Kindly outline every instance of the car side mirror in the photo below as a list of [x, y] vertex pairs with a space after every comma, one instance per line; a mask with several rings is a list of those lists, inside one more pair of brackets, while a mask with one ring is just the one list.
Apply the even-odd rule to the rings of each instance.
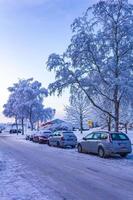
[[83, 137], [83, 140], [87, 140], [87, 138], [85, 137]]

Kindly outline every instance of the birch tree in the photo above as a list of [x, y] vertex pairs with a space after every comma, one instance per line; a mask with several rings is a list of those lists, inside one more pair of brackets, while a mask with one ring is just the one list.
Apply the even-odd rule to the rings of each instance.
[[4, 110], [3, 113], [8, 117], [14, 117], [17, 119], [21, 120], [22, 128], [22, 134], [24, 134], [24, 120], [27, 119], [29, 120], [31, 126], [31, 130], [33, 130], [34, 126], [34, 124], [40, 120], [41, 121], [45, 121], [49, 119], [52, 119], [55, 113], [55, 109], [49, 108], [45, 108], [43, 103], [44, 99], [44, 97], [48, 97], [48, 93], [47, 89], [43, 88], [41, 83], [37, 81], [34, 81], [32, 77], [31, 79], [26, 79], [20, 80], [11, 87], [8, 88], [8, 89], [10, 93], [9, 98], [7, 102], [4, 106]]
[[[87, 9], [84, 15], [75, 19], [72, 25], [73, 36], [72, 37], [71, 42], [66, 51], [60, 55], [54, 53], [49, 56], [47, 63], [48, 70], [55, 72], [56, 81], [49, 85], [49, 89], [51, 93], [57, 92], [59, 96], [65, 88], [75, 85], [79, 87], [85, 94], [93, 106], [109, 116], [115, 121], [115, 131], [119, 131], [120, 111], [121, 103], [126, 96], [132, 96], [133, 80], [133, 5], [128, 3], [128, 0], [111, 0], [103, 1], [98, 1], [98, 3]], [[104, 107], [102, 103], [96, 100], [95, 96], [99, 96], [100, 99], [104, 98], [109, 105], [112, 104], [113, 106], [111, 111]]]
[[71, 92], [70, 100], [68, 101], [70, 101], [70, 105], [69, 105], [65, 107], [66, 115], [66, 120], [70, 122], [74, 125], [78, 126], [78, 129], [79, 127], [81, 134], [83, 131], [86, 124], [87, 126], [87, 121], [89, 118], [89, 116], [90, 112], [89, 114], [90, 109], [88, 99], [87, 100], [86, 96], [83, 91], [78, 89], [79, 90], [75, 89]]

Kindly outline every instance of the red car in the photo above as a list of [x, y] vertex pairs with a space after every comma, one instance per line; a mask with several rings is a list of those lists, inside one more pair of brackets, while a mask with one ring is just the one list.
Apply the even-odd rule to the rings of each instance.
[[48, 140], [49, 136], [53, 133], [49, 130], [44, 130], [42, 131], [43, 130], [40, 131], [33, 136], [33, 142], [37, 142], [41, 144], [43, 143], [46, 144], [48, 143]]

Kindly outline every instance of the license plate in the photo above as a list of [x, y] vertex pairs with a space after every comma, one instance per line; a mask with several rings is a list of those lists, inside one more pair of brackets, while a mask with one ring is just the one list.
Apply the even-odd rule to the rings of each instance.
[[123, 147], [122, 146], [121, 150], [126, 151], [127, 151], [127, 148]]
[[73, 141], [73, 139], [67, 139], [67, 141]]

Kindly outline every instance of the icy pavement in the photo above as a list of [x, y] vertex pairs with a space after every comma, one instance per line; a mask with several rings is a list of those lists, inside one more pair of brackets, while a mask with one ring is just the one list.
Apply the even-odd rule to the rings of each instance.
[[0, 137], [0, 152], [4, 152], [4, 155], [0, 154], [0, 158], [1, 162], [0, 167], [0, 200], [48, 200], [46, 199], [55, 200], [106, 200], [108, 197], [108, 200], [132, 200], [133, 194], [132, 188], [133, 182], [133, 154], [131, 154], [126, 158], [123, 159], [117, 156], [106, 159], [102, 159], [97, 156], [88, 154], [79, 154], [76, 149], [65, 149], [50, 147], [47, 145], [42, 145], [25, 140], [24, 137], [19, 137], [15, 136]]
[[31, 184], [23, 175], [23, 169], [22, 165], [17, 163], [15, 160], [1, 154], [0, 152], [0, 200], [40, 200], [48, 200], [48, 198], [43, 196], [42, 198], [42, 193], [39, 192], [36, 188], [36, 187]]
[[[104, 167], [108, 166], [111, 168], [115, 168], [119, 169], [132, 171], [133, 163], [133, 152], [126, 157], [127, 158], [122, 158], [118, 155], [113, 155], [113, 156], [106, 159], [99, 158], [97, 155], [91, 154], [82, 154], [78, 153], [77, 149], [73, 149], [70, 147], [69, 149], [69, 147], [65, 149], [62, 148], [50, 147], [47, 145], [41, 145], [37, 143], [33, 143], [32, 141], [27, 141], [23, 135], [23, 137], [19, 136], [21, 137], [14, 136], [13, 138], [12, 136], [12, 140], [17, 141], [22, 144], [25, 144], [26, 146], [30, 146], [42, 152], [42, 153], [46, 153], [46, 151], [49, 156], [52, 154], [54, 154], [60, 156], [58, 157], [63, 156], [65, 160], [65, 158], [69, 158], [69, 157], [73, 160], [78, 160], [82, 162], [83, 163], [87, 163], [89, 159], [89, 162], [90, 160], [92, 164], [99, 167], [102, 163], [102, 167]], [[133, 144], [132, 147], [133, 149]], [[85, 133], [84, 134], [85, 136]]]

